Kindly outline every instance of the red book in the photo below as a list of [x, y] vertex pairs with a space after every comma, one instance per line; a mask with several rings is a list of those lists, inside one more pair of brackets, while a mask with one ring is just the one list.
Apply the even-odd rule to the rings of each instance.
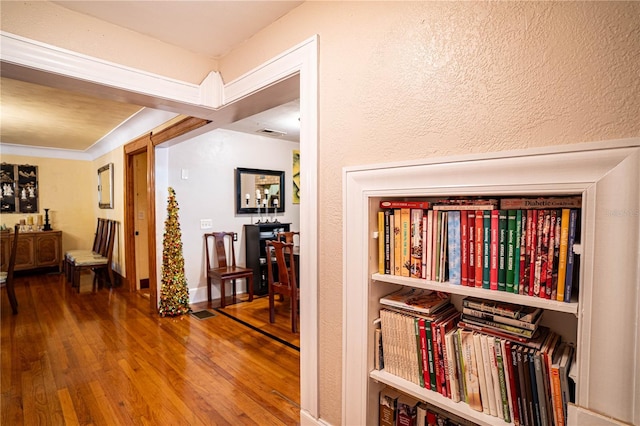
[[468, 211], [468, 220], [467, 218], [468, 226], [468, 248], [469, 252], [468, 261], [469, 262], [468, 269], [468, 286], [475, 287], [475, 211]]
[[522, 211], [522, 223], [520, 239], [520, 255], [519, 262], [520, 262], [518, 282], [518, 294], [524, 294], [524, 283], [526, 272], [527, 266], [525, 261], [526, 259], [526, 249], [527, 227], [527, 215], [526, 211]]
[[[545, 231], [545, 222], [546, 210], [539, 210], [537, 213], [537, 239], [534, 281], [533, 296], [540, 297], [540, 289], [541, 281], [546, 280], [546, 256], [547, 256], [546, 247], [544, 247]], [[544, 261], [545, 267], [541, 267]]]
[[437, 381], [437, 391], [445, 397], [450, 397], [449, 391], [447, 388], [447, 371], [448, 367], [447, 360], [445, 357], [445, 334], [455, 326], [460, 316], [460, 312], [453, 312], [451, 316], [445, 317], [441, 320], [437, 321], [436, 338], [436, 344], [433, 348], [438, 352]]
[[430, 388], [430, 378], [428, 362], [428, 346], [426, 340], [425, 318], [418, 318], [419, 335], [420, 341], [420, 346], [422, 366], [423, 378], [426, 390]]
[[461, 225], [460, 230], [461, 234], [460, 236], [461, 250], [461, 285], [466, 286], [468, 285], [469, 252], [468, 223], [468, 211], [464, 210], [460, 213]]
[[483, 225], [484, 227], [483, 211], [478, 209], [475, 213], [475, 281], [475, 287], [482, 288], [483, 270]]
[[[558, 210], [554, 209], [551, 210], [550, 225], [548, 250], [547, 267], [547, 277], [545, 289], [546, 291], [544, 297], [548, 299], [551, 299], [552, 292], [555, 293], [555, 286], [557, 286], [557, 270], [556, 241], [556, 229], [560, 229], [557, 226], [558, 214]], [[554, 286], [554, 278], [556, 282]]]
[[512, 350], [512, 344], [510, 340], [505, 339], [505, 353], [503, 354], [504, 364], [508, 370], [509, 380], [509, 386], [511, 391], [512, 401], [511, 407], [513, 415], [513, 423], [517, 425], [520, 423], [518, 400], [519, 389], [517, 375], [517, 362], [514, 363], [514, 354]]
[[498, 290], [498, 253], [499, 233], [499, 210], [491, 210], [491, 227], [490, 250], [490, 290]]
[[530, 240], [528, 240], [528, 250], [530, 254], [529, 271], [528, 295], [533, 296], [534, 294], [534, 285], [536, 265], [537, 241], [537, 234], [538, 214], [538, 210], [529, 210], [531, 213], [531, 220], [528, 216], [528, 221], [530, 224]]

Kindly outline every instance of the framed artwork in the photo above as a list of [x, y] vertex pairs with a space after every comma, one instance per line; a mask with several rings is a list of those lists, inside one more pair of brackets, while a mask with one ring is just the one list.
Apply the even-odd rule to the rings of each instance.
[[38, 200], [38, 181], [37, 177], [38, 171], [37, 166], [2, 163], [0, 167], [0, 211], [4, 213], [36, 213], [39, 211]]
[[292, 194], [293, 204], [300, 204], [300, 150], [293, 150], [292, 155], [293, 162], [292, 173], [293, 186], [292, 190], [293, 190]]

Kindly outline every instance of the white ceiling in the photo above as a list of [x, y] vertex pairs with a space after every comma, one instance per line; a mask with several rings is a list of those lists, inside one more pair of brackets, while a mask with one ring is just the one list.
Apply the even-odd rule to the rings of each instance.
[[[219, 58], [300, 4], [300, 1], [59, 1], [53, 1], [58, 5], [149, 36], [170, 44], [213, 58]], [[85, 151], [140, 110], [140, 106], [125, 104], [5, 78], [0, 79], [0, 142], [5, 143]], [[228, 125], [228, 129], [299, 142], [298, 100]]]

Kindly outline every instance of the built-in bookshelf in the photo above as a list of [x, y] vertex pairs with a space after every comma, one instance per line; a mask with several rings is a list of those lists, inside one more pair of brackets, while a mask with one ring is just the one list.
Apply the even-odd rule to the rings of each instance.
[[[639, 368], [634, 349], [640, 341], [636, 319], [639, 311], [639, 280], [637, 266], [639, 262], [640, 158], [639, 139], [524, 151], [428, 160], [417, 162], [359, 167], [345, 170], [344, 249], [344, 310], [343, 424], [373, 424], [377, 423], [379, 391], [385, 386], [390, 386], [460, 417], [485, 425], [508, 424], [504, 420], [473, 410], [465, 402], [457, 402], [382, 370], [374, 369], [375, 345], [374, 332], [381, 307], [380, 298], [404, 286], [450, 293], [453, 304], [459, 308], [463, 298], [467, 296], [540, 308], [544, 310], [543, 323], [576, 347], [576, 387], [575, 404], [581, 413], [595, 411], [621, 421], [639, 423], [640, 415], [636, 409], [640, 390]], [[581, 215], [580, 268], [575, 293], [569, 303], [524, 295], [383, 273], [379, 273], [379, 241], [378, 214], [381, 200], [427, 200], [454, 197], [548, 197], [581, 196]]]

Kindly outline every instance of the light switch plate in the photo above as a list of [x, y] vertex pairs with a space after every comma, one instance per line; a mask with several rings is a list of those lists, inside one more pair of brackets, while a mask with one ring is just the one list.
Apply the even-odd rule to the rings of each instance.
[[183, 180], [187, 180], [188, 178], [188, 169], [181, 169], [181, 177]]
[[203, 229], [208, 229], [212, 228], [212, 219], [201, 219], [200, 224], [200, 228]]

